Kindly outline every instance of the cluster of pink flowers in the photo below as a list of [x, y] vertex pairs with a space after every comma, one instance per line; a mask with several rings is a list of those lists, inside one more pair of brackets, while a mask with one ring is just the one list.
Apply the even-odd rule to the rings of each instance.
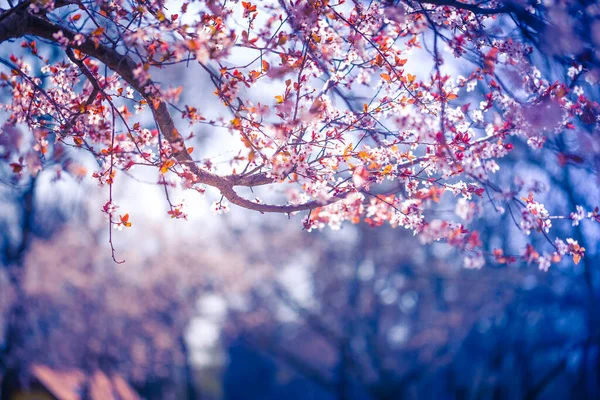
[[[532, 62], [533, 47], [513, 37], [482, 40], [481, 29], [489, 24], [501, 32], [504, 28], [489, 14], [477, 15], [465, 8], [403, 2], [396, 7], [335, 4], [317, 1], [300, 2], [276, 8], [254, 2], [231, 2], [224, 8], [209, 2], [192, 12], [186, 3], [168, 10], [161, 1], [148, 1], [133, 10], [120, 0], [98, 5], [102, 16], [111, 20], [111, 30], [100, 25], [90, 32], [77, 8], [65, 12], [65, 24], [45, 37], [65, 49], [69, 61], [51, 62], [39, 56], [35, 42], [23, 42], [27, 55], [11, 57], [14, 73], [0, 77], [0, 83], [14, 93], [11, 102], [2, 107], [11, 114], [11, 124], [26, 124], [37, 140], [28, 153], [42, 157], [52, 148], [69, 145], [89, 151], [101, 167], [91, 175], [102, 185], [112, 185], [122, 171], [130, 171], [137, 165], [152, 166], [159, 172], [157, 181], [167, 189], [177, 186], [203, 193], [212, 185], [226, 197], [210, 206], [217, 215], [229, 211], [228, 201], [262, 212], [310, 212], [303, 222], [307, 229], [340, 228], [345, 221], [403, 227], [423, 236], [423, 242], [442, 240], [468, 253], [468, 267], [480, 267], [483, 254], [477, 247], [478, 237], [468, 229], [482, 212], [480, 199], [487, 195], [496, 211], [503, 212], [508, 202], [520, 202], [520, 227], [524, 233], [548, 235], [553, 225], [550, 213], [532, 195], [522, 201], [492, 183], [502, 170], [503, 160], [522, 142], [538, 150], [562, 131], [574, 129], [576, 123], [595, 124], [599, 119], [598, 105], [586, 98], [583, 87], [548, 80]], [[155, 80], [158, 71], [183, 62], [198, 64], [221, 108], [205, 116], [191, 104], [179, 104], [186, 88]], [[230, 159], [217, 163], [185, 143], [196, 134], [182, 131], [177, 114], [191, 127], [200, 123], [229, 131], [234, 139]], [[232, 186], [259, 186], [269, 184], [285, 184], [289, 202], [281, 207], [239, 198]], [[451, 203], [461, 221], [431, 217], [428, 212], [437, 210], [437, 203]], [[416, 55], [425, 47], [434, 55], [431, 73], [423, 74]], [[448, 75], [444, 65], [453, 54], [465, 72], [456, 79]], [[23, 175], [27, 157], [20, 150], [11, 155], [13, 168]], [[43, 78], [33, 76], [27, 57], [43, 61]], [[52, 11], [54, 3], [42, 0], [32, 3], [33, 12]], [[566, 73], [572, 81], [588, 71], [575, 63]], [[183, 205], [169, 203], [169, 216], [184, 219]], [[586, 215], [579, 207], [569, 217], [576, 226]], [[435, 36], [434, 49], [422, 41], [428, 30]], [[520, 91], [507, 90], [505, 79], [512, 79]], [[125, 55], [118, 52], [121, 39], [129, 49]], [[245, 52], [244, 63], [237, 58], [238, 49]], [[539, 256], [541, 266], [546, 267], [545, 256]]]

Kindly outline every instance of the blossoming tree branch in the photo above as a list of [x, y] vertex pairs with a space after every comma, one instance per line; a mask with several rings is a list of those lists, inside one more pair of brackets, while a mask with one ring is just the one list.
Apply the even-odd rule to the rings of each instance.
[[[484, 205], [500, 213], [509, 212], [523, 233], [545, 236], [549, 250], [526, 245], [523, 254], [509, 256], [497, 249], [490, 255], [503, 264], [521, 257], [545, 270], [568, 254], [577, 264], [586, 251], [576, 240], [552, 235], [552, 221], [563, 218], [576, 225], [583, 219], [600, 220], [598, 211], [579, 207], [562, 216], [551, 215], [533, 194], [495, 184], [502, 159], [520, 146], [540, 149], [567, 130], [596, 129], [599, 105], [586, 97], [581, 86], [594, 85], [596, 59], [568, 53], [560, 63], [569, 78], [564, 81], [549, 80], [538, 68], [540, 35], [549, 28], [545, 5], [528, 6], [519, 2], [438, 0], [375, 1], [314, 0], [165, 2], [158, 0], [37, 0], [12, 3], [0, 15], [0, 41], [10, 54], [0, 59], [3, 69], [0, 79], [7, 100], [2, 108], [8, 116], [1, 135], [16, 135], [16, 129], [26, 127], [33, 145], [5, 146], [3, 157], [16, 179], [34, 175], [75, 147], [94, 156], [99, 168], [90, 175], [108, 190], [108, 200], [103, 209], [113, 227], [130, 227], [129, 213], [118, 212], [112, 194], [113, 183], [135, 166], [153, 167], [165, 192], [171, 218], [186, 218], [184, 205], [171, 203], [168, 189], [176, 186], [203, 193], [208, 186], [218, 189], [221, 198], [212, 205], [217, 213], [228, 211], [228, 203], [263, 213], [305, 213], [304, 226], [311, 229], [363, 221], [376, 226], [386, 223], [412, 230], [427, 242], [442, 240], [465, 252], [468, 267], [481, 267], [485, 255], [477, 231], [468, 228]], [[192, 64], [199, 66], [221, 110], [210, 117], [193, 104], [181, 104], [180, 97], [194, 101], [172, 69]], [[195, 125], [229, 131], [233, 155], [227, 162], [227, 171], [189, 145]], [[267, 185], [284, 188], [287, 199], [276, 205], [242, 196], [240, 189]], [[435, 211], [442, 200], [456, 203], [458, 216], [442, 218]], [[60, 164], [67, 173], [87, 175], [66, 162]]]

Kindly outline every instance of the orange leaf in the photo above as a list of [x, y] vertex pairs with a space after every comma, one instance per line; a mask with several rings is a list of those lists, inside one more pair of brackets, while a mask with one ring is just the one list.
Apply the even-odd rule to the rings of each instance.
[[383, 57], [379, 54], [377, 56], [376, 54], [375, 60], [373, 62], [374, 65], [381, 66], [383, 65], [384, 61]]
[[249, 76], [252, 80], [256, 80], [262, 74], [258, 71], [254, 70], [249, 72]]
[[245, 146], [249, 148], [252, 147], [252, 144], [249, 139], [244, 136], [243, 137], [242, 135], [241, 140], [244, 144]]
[[173, 160], [168, 160], [164, 162], [160, 170], [160, 171], [162, 174], [166, 174], [171, 167], [175, 165], [175, 161]]
[[99, 36], [103, 34], [105, 29], [103, 27], [99, 27], [92, 32], [92, 36]]
[[19, 163], [11, 163], [10, 165], [13, 170], [13, 173], [20, 173], [22, 171], [23, 167], [23, 165]]
[[126, 215], [120, 216], [120, 221], [123, 226], [127, 227], [131, 227], [132, 223], [130, 222], [129, 221], [129, 214], [124, 214]]
[[370, 158], [370, 157], [369, 153], [363, 150], [358, 153], [358, 157], [361, 159], [365, 160]]

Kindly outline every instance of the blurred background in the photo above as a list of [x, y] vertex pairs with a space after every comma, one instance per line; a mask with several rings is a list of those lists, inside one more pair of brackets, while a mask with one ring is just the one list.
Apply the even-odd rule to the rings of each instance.
[[[486, 264], [479, 270], [464, 269], [463, 255], [441, 243], [426, 244], [406, 230], [362, 223], [310, 233], [303, 230], [300, 216], [267, 216], [235, 208], [227, 215], [212, 215], [209, 205], [219, 197], [215, 190], [203, 195], [172, 191], [173, 203], [187, 202], [188, 221], [169, 220], [163, 187], [156, 184], [156, 172], [137, 171], [119, 176], [114, 185], [116, 203], [130, 215], [133, 227], [112, 233], [119, 265], [113, 262], [101, 206], [106, 202], [106, 189], [78, 177], [77, 171], [94, 171], [94, 161], [76, 152], [51, 158], [38, 175], [14, 181], [9, 166], [0, 163], [0, 363], [2, 367], [1, 399], [175, 399], [192, 400], [317, 399], [321, 400], [450, 399], [600, 399], [599, 229], [590, 220], [573, 227], [570, 221], [555, 221], [556, 236], [573, 236], [586, 250], [586, 257], [576, 266], [569, 259], [545, 273], [521, 260], [510, 265]], [[600, 202], [598, 131], [581, 128], [558, 135], [547, 149], [535, 152], [523, 143], [502, 160], [497, 185], [523, 192], [533, 191], [552, 215], [568, 215], [578, 204], [591, 211]], [[505, 254], [521, 254], [525, 240], [509, 213], [490, 212], [491, 207], [475, 209], [442, 201], [437, 209], [465, 219], [479, 218], [473, 227], [479, 229], [486, 251], [502, 248]], [[194, 144], [204, 157], [217, 160], [235, 155], [227, 129], [198, 127]], [[195, 66], [177, 70], [186, 87], [181, 103], [192, 103], [209, 116], [212, 98], [193, 96], [206, 90], [207, 79]], [[0, 157], [4, 147], [15, 146], [25, 133], [16, 130], [0, 137]], [[597, 86], [581, 83], [590, 97], [597, 96]], [[545, 72], [563, 79], [567, 69], [551, 70]], [[430, 73], [415, 62], [413, 73]]]

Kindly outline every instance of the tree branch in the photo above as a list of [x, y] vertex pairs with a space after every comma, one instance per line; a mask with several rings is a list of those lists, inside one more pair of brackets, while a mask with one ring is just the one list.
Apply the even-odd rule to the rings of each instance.
[[98, 60], [114, 71], [134, 89], [144, 97], [152, 109], [156, 122], [164, 138], [172, 145], [172, 155], [180, 165], [188, 167], [197, 178], [199, 183], [205, 184], [217, 188], [232, 203], [245, 208], [265, 213], [287, 213], [308, 210], [338, 201], [344, 198], [345, 194], [335, 196], [325, 203], [314, 201], [296, 205], [274, 205], [258, 203], [243, 198], [234, 191], [233, 186], [245, 186], [249, 187], [273, 183], [273, 179], [268, 177], [263, 173], [249, 176], [235, 175], [220, 176], [200, 168], [188, 153], [183, 138], [176, 128], [166, 102], [153, 95], [154, 89], [154, 84], [151, 80], [141, 83], [134, 75], [134, 70], [139, 66], [132, 58], [102, 44], [97, 44], [88, 38], [80, 45], [76, 44], [74, 40], [76, 33], [49, 20], [32, 15], [26, 8], [16, 7], [0, 14], [0, 43], [10, 39], [14, 39], [27, 35], [32, 35], [55, 42], [54, 35], [61, 31], [64, 37], [70, 41], [70, 47]]
[[488, 8], [480, 7], [479, 5], [466, 3], [455, 0], [416, 0], [417, 3], [422, 4], [428, 4], [436, 6], [446, 6], [469, 11], [475, 14], [483, 15], [513, 14], [516, 16], [527, 25], [539, 32], [544, 29], [546, 25], [544, 21], [534, 14], [529, 13], [525, 8], [511, 1], [507, 1], [503, 5], [496, 8]]

